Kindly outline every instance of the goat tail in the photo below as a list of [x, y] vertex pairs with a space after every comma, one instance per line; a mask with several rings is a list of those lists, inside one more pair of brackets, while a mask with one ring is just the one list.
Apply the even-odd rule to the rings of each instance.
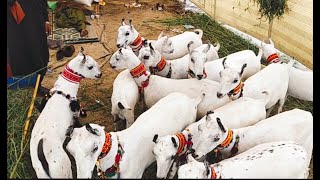
[[199, 37], [201, 39], [203, 35], [203, 31], [200, 29], [195, 29], [194, 31]]
[[261, 47], [260, 46], [259, 51], [257, 57], [257, 61], [261, 62], [261, 60], [263, 52]]
[[204, 98], [205, 97], [205, 93], [201, 93], [203, 94], [199, 96], [194, 99], [193, 99], [196, 105], [199, 105]]
[[217, 44], [216, 42], [214, 47], [216, 50], [218, 52], [220, 48], [220, 44], [217, 42]]
[[270, 100], [271, 97], [269, 92], [268, 91], [264, 91], [261, 93], [265, 95], [265, 96], [263, 100], [265, 104], [266, 106]]

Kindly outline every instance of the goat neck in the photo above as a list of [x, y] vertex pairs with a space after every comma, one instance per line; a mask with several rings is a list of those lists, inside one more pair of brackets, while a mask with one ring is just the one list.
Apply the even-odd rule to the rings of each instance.
[[223, 159], [229, 158], [235, 155], [239, 152], [239, 143], [240, 145], [241, 141], [244, 141], [243, 129], [251, 128], [249, 127], [251, 126], [243, 128], [232, 130], [233, 129], [228, 129], [228, 134], [227, 136], [221, 144], [216, 148], [221, 154]]
[[[63, 77], [62, 73], [61, 73], [58, 78], [54, 85], [54, 86], [51, 90], [51, 91], [58, 90], [64, 92], [65, 94], [69, 94], [72, 97], [76, 97], [79, 88], [80, 82], [73, 82], [69, 80], [66, 79], [68, 78]], [[66, 68], [63, 70], [66, 71], [67, 65]]]
[[130, 59], [132, 60], [128, 62], [127, 66], [130, 71], [131, 76], [132, 76], [139, 88], [144, 88], [149, 84], [145, 84], [148, 83], [149, 75], [150, 77], [150, 72], [146, 70], [145, 65], [137, 58], [139, 57], [134, 56]]
[[163, 77], [168, 77], [169, 79], [171, 75], [170, 73], [170, 69], [171, 63], [164, 59], [164, 57], [160, 56], [158, 58], [158, 62], [156, 66], [157, 67], [153, 67], [149, 68], [155, 70], [155, 74]]
[[[115, 163], [115, 158], [117, 154], [118, 148], [118, 144], [119, 142], [117, 138], [117, 134], [113, 132], [110, 132], [111, 136], [111, 140], [112, 144], [110, 150], [107, 155], [99, 160], [100, 162], [100, 167], [103, 172], [104, 172], [109, 168]], [[102, 147], [105, 144], [101, 144]]]

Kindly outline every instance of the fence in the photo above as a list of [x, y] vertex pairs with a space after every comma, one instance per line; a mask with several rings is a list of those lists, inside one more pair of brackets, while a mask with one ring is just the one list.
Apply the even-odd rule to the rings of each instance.
[[[313, 0], [288, 0], [288, 4], [290, 11], [284, 15], [282, 19], [274, 19], [271, 31], [271, 36], [276, 48], [290, 56], [292, 56], [311, 69], [313, 69]], [[190, 0], [196, 5], [217, 21], [228, 24], [258, 39], [263, 40], [268, 37], [269, 23], [265, 18], [259, 19], [258, 8], [253, 2], [252, 0]]]

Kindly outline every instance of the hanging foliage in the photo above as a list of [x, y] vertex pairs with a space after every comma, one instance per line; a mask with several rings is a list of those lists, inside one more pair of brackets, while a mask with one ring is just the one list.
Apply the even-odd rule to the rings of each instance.
[[259, 8], [259, 12], [261, 16], [262, 17], [260, 18], [265, 17], [269, 20], [270, 23], [276, 16], [278, 19], [285, 15], [283, 14], [289, 10], [287, 3], [288, 0], [253, 0], [254, 3], [258, 4]]

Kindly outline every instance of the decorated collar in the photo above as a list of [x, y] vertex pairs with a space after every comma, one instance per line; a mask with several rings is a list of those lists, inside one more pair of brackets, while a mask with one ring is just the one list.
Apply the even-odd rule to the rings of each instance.
[[161, 58], [161, 59], [159, 63], [154, 67], [149, 67], [152, 73], [154, 74], [155, 72], [159, 72], [163, 70], [165, 68], [166, 64], [167, 64], [165, 59], [162, 57]]
[[133, 78], [137, 78], [143, 75], [144, 73], [145, 77], [147, 75], [146, 70], [146, 69], [143, 63], [140, 63], [139, 65], [131, 70], [130, 73], [131, 74]]
[[82, 78], [84, 78], [84, 76], [83, 76], [80, 74], [79, 74], [68, 67], [68, 65], [67, 65], [64, 70], [61, 74], [62, 77], [68, 81], [74, 83], [79, 84]]
[[[228, 134], [225, 140], [213, 150], [214, 154], [215, 161], [221, 161], [222, 159], [222, 155], [220, 151], [221, 150], [228, 147], [233, 140], [233, 131], [229, 129], [228, 132]], [[230, 155], [229, 158], [234, 156], [238, 151], [238, 146], [240, 138], [238, 134], [235, 139], [235, 142], [233, 146], [230, 151]]]
[[143, 39], [140, 35], [139, 33], [138, 36], [130, 45], [132, 46], [132, 50], [135, 52], [139, 51], [141, 48], [143, 44]]
[[176, 135], [179, 141], [179, 146], [177, 151], [177, 155], [179, 156], [183, 154], [186, 154], [184, 153], [183, 152], [183, 151], [186, 145], [187, 151], [190, 150], [191, 150], [193, 144], [192, 140], [192, 136], [189, 131], [189, 129], [187, 129], [188, 133], [188, 139], [187, 141], [183, 133], [177, 133]]
[[[143, 75], [147, 76], [147, 71], [143, 63], [140, 63], [139, 65], [131, 70], [130, 73], [131, 74], [133, 78], [138, 78]], [[146, 80], [141, 82], [141, 83], [142, 84], [138, 85], [139, 91], [141, 93], [143, 93], [145, 87], [147, 87], [149, 83], [149, 80], [150, 76], [148, 76]]]
[[[117, 175], [117, 179], [120, 179], [120, 163], [123, 153], [124, 152], [122, 147], [119, 141], [119, 139], [117, 135], [118, 145], [118, 149], [117, 153], [115, 157], [115, 163], [109, 168], [104, 172], [102, 171], [100, 167], [100, 164], [99, 157], [96, 163], [97, 168], [97, 172], [98, 176], [100, 176], [101, 179], [105, 179], [105, 177], [109, 178], [114, 176]], [[110, 143], [110, 147], [108, 151], [110, 151], [111, 145]], [[106, 134], [106, 139], [107, 137], [107, 132]], [[111, 140], [111, 136], [110, 134], [110, 138]], [[105, 142], [104, 147], [106, 144]]]
[[111, 137], [113, 136], [109, 133], [108, 134], [105, 130], [105, 142], [103, 146], [102, 150], [99, 156], [98, 155], [98, 160], [99, 160], [105, 157], [109, 152], [112, 146], [112, 141]]
[[240, 91], [240, 96], [238, 97], [242, 97], [243, 94], [242, 93], [244, 84], [240, 79], [240, 82], [235, 88], [231, 90], [228, 94], [229, 97], [234, 96], [238, 94]]
[[[188, 72], [188, 76], [189, 74], [192, 78], [196, 78], [196, 76], [194, 72], [189, 68], [187, 72]], [[203, 70], [204, 78], [207, 78], [207, 74], [204, 68]]]
[[229, 129], [228, 132], [228, 134], [226, 138], [218, 147], [220, 148], [224, 148], [229, 146], [232, 141], [233, 137], [233, 131]]
[[268, 56], [267, 60], [269, 64], [274, 63], [282, 63], [280, 64], [284, 63], [280, 60], [279, 61], [279, 57], [277, 53], [273, 53], [275, 54], [270, 54], [272, 55]]
[[[214, 169], [214, 166], [210, 166], [210, 167], [211, 172], [210, 179], [218, 179], [217, 176], [218, 176]], [[221, 179], [221, 176], [218, 178]]]

